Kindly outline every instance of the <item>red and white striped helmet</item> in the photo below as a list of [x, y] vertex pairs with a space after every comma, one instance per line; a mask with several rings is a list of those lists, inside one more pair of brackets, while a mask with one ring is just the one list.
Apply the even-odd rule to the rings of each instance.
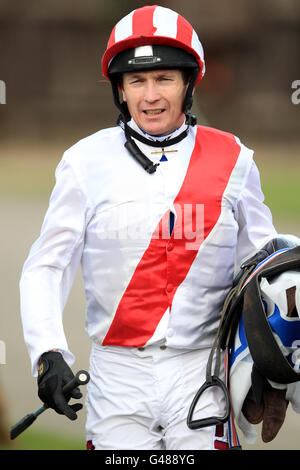
[[185, 50], [194, 56], [199, 66], [199, 73], [195, 83], [197, 83], [201, 80], [205, 72], [204, 54], [202, 45], [195, 31], [188, 21], [180, 15], [171, 9], [155, 5], [151, 6], [145, 6], [134, 10], [119, 21], [113, 29], [108, 42], [107, 47], [102, 59], [102, 72], [105, 77], [109, 79], [108, 69], [112, 60], [116, 55], [125, 50], [141, 46], [154, 45], [160, 45], [176, 47]]

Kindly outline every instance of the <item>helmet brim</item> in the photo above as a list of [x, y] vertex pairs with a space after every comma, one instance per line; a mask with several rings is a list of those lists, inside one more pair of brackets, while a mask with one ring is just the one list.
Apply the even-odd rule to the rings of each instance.
[[[183, 47], [182, 43], [173, 38], [160, 36], [152, 37], [153, 38], [138, 36], [140, 37], [131, 37], [109, 48], [104, 54], [102, 60], [102, 73], [106, 78], [110, 78], [109, 76], [115, 68], [111, 68], [114, 58], [124, 51], [133, 50], [137, 47], [151, 45], [155, 47], [157, 45], [175, 48], [177, 54], [188, 53], [192, 57], [199, 68], [198, 76], [195, 85], [200, 81], [204, 74], [204, 63], [200, 57], [193, 48]], [[162, 68], [174, 68], [174, 66], [166, 66]], [[144, 70], [150, 70], [150, 66], [149, 68], [144, 68]], [[182, 64], [177, 64], [181, 65], [182, 68]]]
[[128, 49], [123, 51], [113, 58], [109, 66], [108, 72], [109, 76], [117, 74], [118, 75], [129, 72], [145, 71], [163, 69], [181, 69], [186, 70], [190, 69], [193, 70], [198, 68], [198, 64], [194, 56], [184, 50], [168, 46], [154, 45], [151, 48], [153, 55], [140, 55], [136, 56], [136, 48]]

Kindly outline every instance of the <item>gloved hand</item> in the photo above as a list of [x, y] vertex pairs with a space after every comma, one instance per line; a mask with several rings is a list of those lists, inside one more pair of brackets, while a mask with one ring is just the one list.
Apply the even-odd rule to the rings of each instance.
[[244, 402], [242, 409], [243, 414], [250, 423], [255, 424], [262, 422], [262, 427], [261, 434], [263, 442], [267, 443], [271, 441], [275, 438], [283, 424], [285, 419], [288, 402], [285, 398], [286, 390], [276, 389], [274, 388], [266, 381], [264, 388], [262, 402], [257, 405], [251, 395], [251, 388]]
[[78, 387], [74, 389], [66, 396], [64, 394], [62, 389], [66, 384], [74, 378], [74, 374], [63, 358], [61, 353], [54, 351], [50, 351], [43, 354], [42, 353], [37, 382], [38, 382], [38, 395], [43, 402], [49, 407], [54, 409], [57, 413], [66, 415], [71, 420], [77, 420], [77, 412], [82, 408], [82, 404], [67, 405], [70, 398], [80, 399], [83, 396]]

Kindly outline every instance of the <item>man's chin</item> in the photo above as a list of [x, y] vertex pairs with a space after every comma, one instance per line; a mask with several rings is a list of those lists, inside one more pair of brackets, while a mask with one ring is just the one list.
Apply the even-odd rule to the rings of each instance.
[[181, 125], [184, 120], [184, 114], [182, 118], [182, 123], [180, 119], [179, 119], [174, 122], [172, 119], [167, 119], [167, 116], [156, 116], [146, 117], [142, 116], [141, 119], [135, 120], [136, 124], [145, 132], [153, 136], [157, 137], [167, 135], [171, 133]]
[[150, 125], [147, 123], [142, 122], [139, 126], [142, 130], [151, 135], [159, 137], [170, 133], [169, 128], [165, 125], [163, 125], [159, 123]]

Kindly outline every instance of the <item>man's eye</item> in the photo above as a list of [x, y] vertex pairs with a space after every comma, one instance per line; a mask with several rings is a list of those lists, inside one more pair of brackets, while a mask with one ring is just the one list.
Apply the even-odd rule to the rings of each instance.
[[140, 83], [142, 82], [142, 79], [136, 79], [130, 82], [131, 84]]

